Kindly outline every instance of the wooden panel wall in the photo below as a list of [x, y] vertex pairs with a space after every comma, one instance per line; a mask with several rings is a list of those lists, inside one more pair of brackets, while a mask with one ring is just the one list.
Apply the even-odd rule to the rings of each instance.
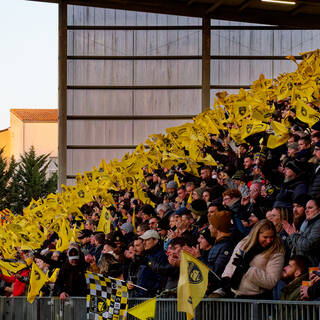
[[[201, 68], [202, 40], [201, 19], [176, 16], [77, 6], [68, 6], [68, 41], [67, 52], [68, 58], [67, 69], [68, 77], [67, 104], [68, 126], [67, 149], [67, 170], [68, 182], [72, 183], [72, 177], [78, 172], [89, 170], [98, 164], [103, 157], [107, 162], [115, 157], [120, 158], [153, 133], [164, 132], [165, 128], [191, 121], [191, 117], [201, 112]], [[277, 28], [263, 30], [261, 25], [245, 23], [211, 20], [211, 55], [216, 58], [211, 60], [211, 103], [217, 92], [224, 90], [225, 86], [229, 86], [228, 93], [237, 93], [241, 86], [247, 87], [263, 73], [267, 77], [276, 77], [279, 73], [295, 71], [295, 63], [279, 58], [319, 48], [320, 43], [318, 30], [281, 30]]]

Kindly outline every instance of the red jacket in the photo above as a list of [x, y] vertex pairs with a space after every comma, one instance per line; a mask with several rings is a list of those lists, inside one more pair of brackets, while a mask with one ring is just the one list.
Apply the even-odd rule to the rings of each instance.
[[[1, 279], [9, 283], [14, 283], [13, 287], [13, 291], [12, 296], [20, 296], [24, 295], [25, 289], [27, 284], [24, 282], [19, 281], [15, 276], [15, 275], [10, 276], [6, 276], [2, 274], [0, 274], [0, 279]], [[27, 277], [30, 272], [30, 269], [24, 269], [18, 272], [23, 277]]]

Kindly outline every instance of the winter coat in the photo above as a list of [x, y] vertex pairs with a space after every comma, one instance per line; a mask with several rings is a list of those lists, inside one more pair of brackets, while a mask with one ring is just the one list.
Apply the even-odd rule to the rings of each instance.
[[308, 280], [309, 276], [309, 274], [307, 273], [305, 273], [292, 281], [288, 284], [284, 286], [281, 290], [281, 295], [280, 299], [282, 300], [291, 301], [300, 301], [300, 287], [302, 283], [302, 281]]
[[[2, 274], [0, 274], [0, 279], [3, 280], [8, 283], [13, 283], [13, 290], [12, 295], [13, 297], [17, 296], [21, 296], [25, 295], [27, 286], [27, 283], [23, 281], [21, 281], [13, 275], [11, 276], [6, 276]], [[26, 278], [29, 276], [30, 270], [31, 269], [24, 269], [18, 272], [22, 277]]]
[[233, 239], [231, 237], [226, 237], [219, 240], [214, 244], [210, 250], [208, 256], [208, 261], [207, 265], [219, 276], [221, 275], [230, 259], [232, 253], [235, 246]]
[[[267, 259], [263, 255], [263, 253], [258, 254], [251, 260], [249, 269], [244, 275], [241, 280], [240, 284], [237, 290], [234, 290], [235, 295], [239, 296], [258, 295], [263, 293], [268, 290], [270, 290], [276, 285], [280, 278], [284, 262], [284, 254], [279, 252], [272, 255]], [[236, 269], [236, 266], [232, 263], [237, 253], [240, 254], [240, 250], [244, 243], [245, 239], [238, 243], [234, 250], [232, 255], [221, 277], [231, 277]]]
[[311, 266], [318, 266], [320, 259], [320, 214], [319, 214], [309, 220], [305, 220], [307, 221], [305, 230], [298, 233], [295, 233], [288, 236], [287, 241], [288, 246], [291, 250], [291, 254], [302, 255], [308, 257]]
[[54, 295], [60, 296], [61, 293], [66, 292], [70, 296], [86, 296], [87, 292], [87, 288], [85, 276], [87, 265], [84, 261], [80, 260], [78, 265], [74, 266], [69, 263], [69, 261], [66, 261], [61, 268], [55, 284], [54, 291]]
[[303, 179], [302, 176], [298, 176], [294, 179], [283, 183], [277, 196], [276, 195], [276, 200], [273, 207], [286, 208], [292, 208], [294, 200], [299, 196], [303, 194], [306, 194], [308, 190], [308, 186], [307, 185]]
[[309, 189], [309, 193], [311, 196], [312, 197], [316, 197], [320, 195], [320, 166], [318, 167], [316, 167], [315, 172], [312, 178]]
[[164, 287], [165, 277], [158, 272], [154, 272], [153, 269], [160, 269], [164, 265], [168, 263], [166, 254], [159, 242], [157, 245], [150, 249], [145, 251], [144, 260], [140, 266], [137, 275], [137, 284], [142, 287], [148, 290], [146, 291], [139, 289], [136, 290], [136, 297], [152, 297], [156, 295], [158, 291], [161, 291]]

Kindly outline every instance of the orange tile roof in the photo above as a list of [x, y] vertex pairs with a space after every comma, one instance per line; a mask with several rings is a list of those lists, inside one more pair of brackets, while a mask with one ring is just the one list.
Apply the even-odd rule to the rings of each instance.
[[46, 121], [58, 121], [58, 109], [10, 109], [10, 112], [23, 121], [41, 121], [39, 122]]

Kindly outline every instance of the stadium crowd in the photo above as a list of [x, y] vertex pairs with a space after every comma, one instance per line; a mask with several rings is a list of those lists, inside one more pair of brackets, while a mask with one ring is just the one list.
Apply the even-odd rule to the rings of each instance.
[[[296, 300], [317, 300], [320, 295], [320, 122], [315, 123], [311, 128], [294, 117], [294, 111], [285, 100], [277, 106], [278, 118], [287, 117], [291, 123], [290, 136], [287, 143], [275, 149], [265, 147], [263, 132], [249, 136], [244, 143], [238, 145], [227, 134], [211, 135], [211, 146], [201, 151], [215, 158], [217, 166], [201, 165], [198, 176], [186, 172], [183, 164], [168, 169], [159, 168], [151, 173], [144, 167], [146, 184], [142, 185], [145, 195], [154, 204], [145, 204], [129, 190], [112, 191], [116, 205], [108, 208], [111, 213], [111, 233], [96, 232], [103, 207], [98, 198], [80, 208], [86, 220], [80, 222], [70, 218], [70, 224], [83, 223], [84, 227], [78, 234], [77, 243], [71, 243], [67, 252], [58, 252], [54, 250], [58, 239], [57, 233], [51, 233], [43, 244], [41, 250], [31, 252], [20, 250], [18, 259], [25, 261], [28, 255], [32, 255], [40, 269], [50, 277], [56, 273], [56, 279], [47, 283], [41, 290], [42, 296], [58, 296], [63, 300], [71, 296], [86, 296], [86, 284], [84, 274], [87, 270], [115, 278], [127, 280], [131, 297], [152, 297], [158, 295], [175, 298], [179, 275], [180, 258], [182, 249], [200, 260], [210, 268], [207, 297]], [[27, 290], [30, 272], [28, 267], [11, 276], [1, 274], [2, 286], [2, 295], [13, 296], [24, 295]]]

